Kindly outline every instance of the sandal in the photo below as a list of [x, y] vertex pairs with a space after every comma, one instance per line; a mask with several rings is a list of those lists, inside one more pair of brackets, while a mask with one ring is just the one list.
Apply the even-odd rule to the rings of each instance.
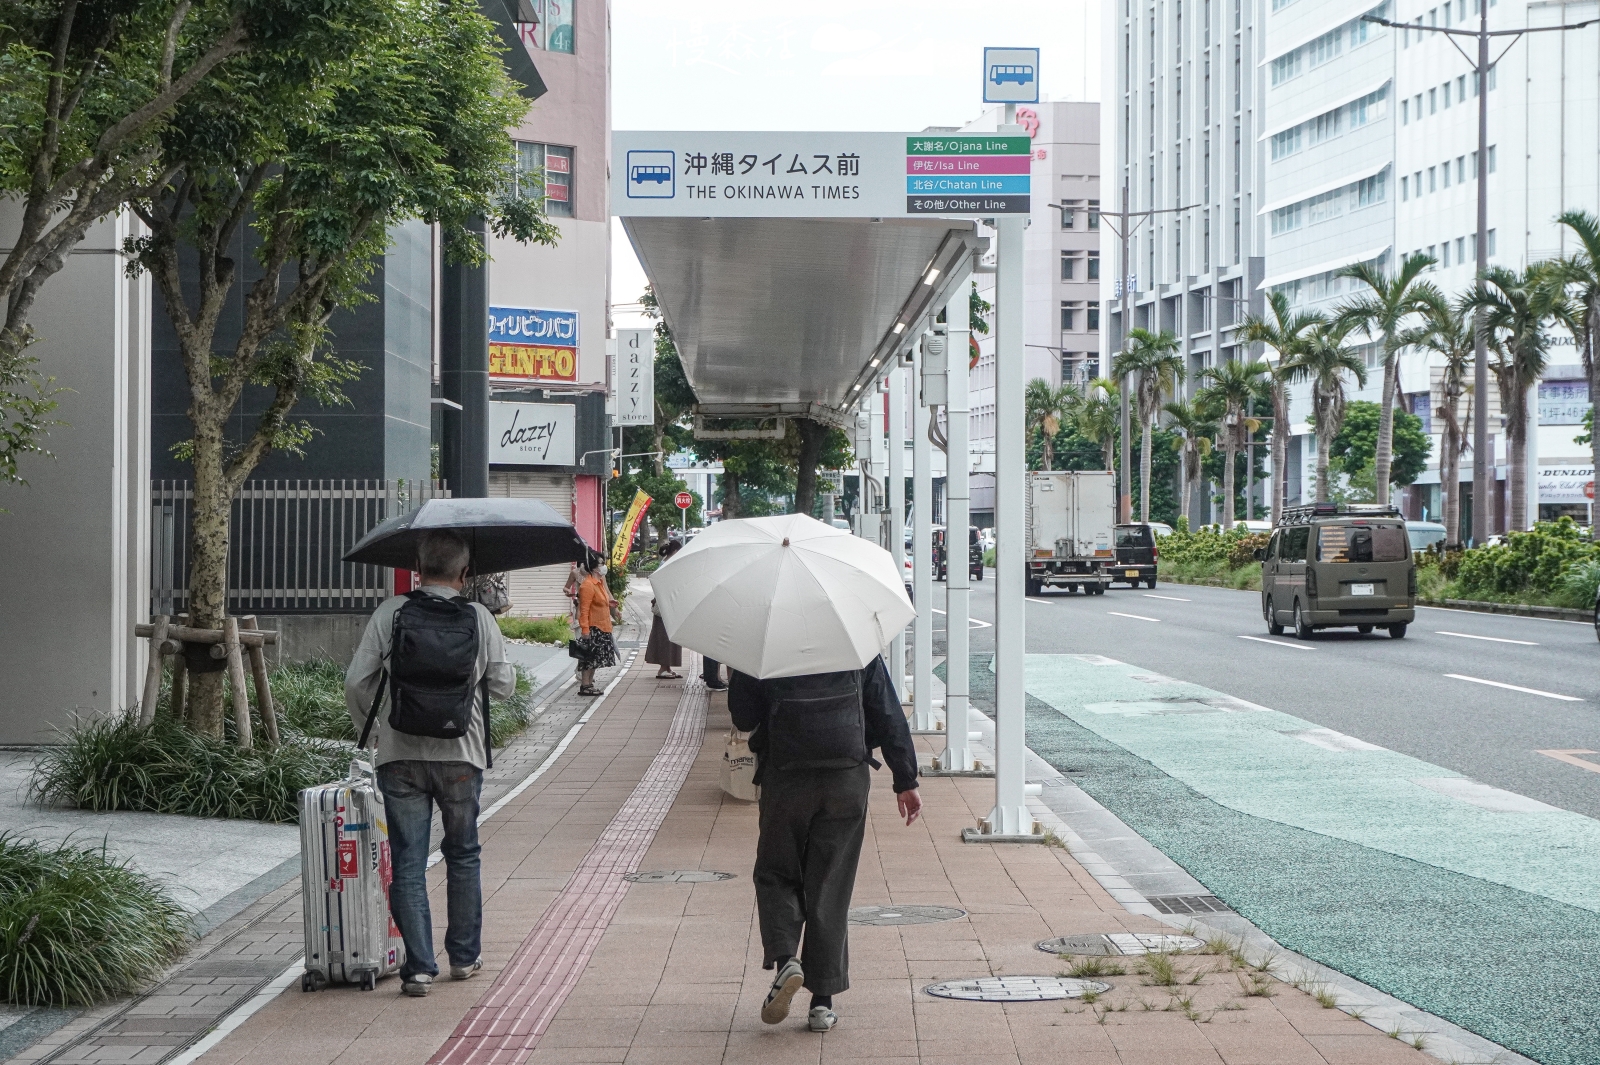
[[592, 687], [581, 687], [577, 693], [581, 696], [598, 696], [602, 694], [600, 689]]
[[658, 673], [654, 678], [658, 680], [667, 679], [682, 679], [682, 675], [670, 671], [665, 673]]

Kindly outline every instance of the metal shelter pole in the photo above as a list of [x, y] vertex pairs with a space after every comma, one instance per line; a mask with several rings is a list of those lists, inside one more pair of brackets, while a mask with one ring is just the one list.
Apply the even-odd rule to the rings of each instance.
[[[1473, 429], [1473, 473], [1472, 536], [1473, 542], [1482, 543], [1490, 534], [1490, 489], [1494, 482], [1495, 457], [1489, 448], [1486, 410], [1489, 393], [1487, 354], [1487, 326], [1484, 309], [1480, 306], [1474, 313], [1475, 351], [1473, 373], [1474, 393], [1477, 398]], [[1487, 268], [1488, 167], [1487, 150], [1489, 67], [1488, 1], [1480, 0], [1480, 14], [1475, 71], [1478, 82], [1478, 143], [1476, 173], [1476, 288], [1480, 297], [1484, 291], [1483, 275]], [[1459, 492], [1459, 483], [1450, 487], [1451, 492]]]
[[[1132, 522], [1131, 439], [1131, 410], [1128, 383], [1125, 378], [1116, 377], [1119, 396], [1119, 465], [1118, 522]], [[1128, 278], [1133, 274], [1128, 259], [1130, 252], [1129, 189], [1125, 180], [1122, 191], [1120, 227], [1122, 265], [1125, 281], [1122, 297], [1122, 350], [1127, 350], [1127, 335], [1133, 327], [1133, 306]], [[1112, 376], [1109, 364], [1106, 368], [1107, 377]]]
[[[995, 218], [997, 240], [995, 299], [995, 455], [996, 603], [995, 642], [995, 742], [996, 804], [989, 817], [989, 833], [1004, 836], [1030, 835], [1034, 829], [1025, 795], [1025, 648], [1026, 634], [1023, 542], [1025, 535], [1024, 483], [1026, 467], [1024, 334], [1024, 238], [1027, 216], [1009, 213]], [[1015, 107], [1008, 103], [1000, 134], [1022, 134], [1023, 128], [1015, 124]]]
[[[905, 371], [896, 357], [888, 378], [887, 496], [888, 518], [886, 522], [889, 553], [903, 581], [905, 569], [904, 531], [905, 517], [905, 479], [904, 456], [905, 418]], [[906, 694], [906, 675], [905, 632], [903, 628], [890, 643], [890, 674], [902, 703]]]
[[969, 281], [965, 275], [954, 286], [946, 306], [948, 375], [947, 382], [947, 506], [945, 539], [947, 652], [945, 748], [938, 761], [942, 770], [965, 771], [974, 768], [969, 733], [969, 600], [968, 531], [970, 524], [969, 383], [968, 358], [970, 322]]
[[932, 672], [932, 605], [931, 536], [933, 520], [932, 449], [929, 433], [932, 410], [921, 400], [923, 345], [914, 346], [914, 366], [912, 382], [918, 401], [913, 404], [913, 543], [912, 560], [914, 597], [917, 614], [914, 627], [912, 692], [914, 701], [913, 729], [921, 731], [933, 731]]

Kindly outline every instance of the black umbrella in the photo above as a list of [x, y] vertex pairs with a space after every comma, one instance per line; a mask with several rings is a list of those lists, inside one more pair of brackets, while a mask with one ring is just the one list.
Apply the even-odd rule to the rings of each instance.
[[414, 510], [379, 524], [345, 555], [343, 561], [407, 569], [416, 567], [418, 543], [425, 532], [444, 530], [458, 531], [471, 542], [474, 573], [489, 573], [584, 560], [590, 549], [569, 520], [564, 520], [550, 505], [536, 499], [488, 498], [430, 499]]

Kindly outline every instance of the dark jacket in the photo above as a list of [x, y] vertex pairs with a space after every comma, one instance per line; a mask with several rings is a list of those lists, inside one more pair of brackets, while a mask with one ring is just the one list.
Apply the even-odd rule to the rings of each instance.
[[[867, 750], [879, 749], [893, 776], [895, 793], [917, 788], [917, 758], [908, 723], [881, 655], [861, 671]], [[727, 704], [735, 727], [751, 733], [750, 749], [759, 756], [755, 783], [760, 783], [766, 749], [765, 727], [770, 711], [775, 681], [761, 681], [737, 671], [732, 672]], [[780, 678], [791, 683], [796, 678]]]

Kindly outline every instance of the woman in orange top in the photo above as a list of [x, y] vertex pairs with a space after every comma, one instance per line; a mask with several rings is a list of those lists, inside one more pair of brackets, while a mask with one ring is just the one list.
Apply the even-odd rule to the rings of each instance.
[[596, 669], [610, 667], [616, 663], [616, 650], [612, 635], [613, 616], [616, 606], [605, 580], [606, 568], [603, 559], [595, 558], [585, 568], [586, 575], [579, 586], [578, 624], [587, 649], [578, 660], [580, 695], [597, 696], [602, 693], [593, 684]]

